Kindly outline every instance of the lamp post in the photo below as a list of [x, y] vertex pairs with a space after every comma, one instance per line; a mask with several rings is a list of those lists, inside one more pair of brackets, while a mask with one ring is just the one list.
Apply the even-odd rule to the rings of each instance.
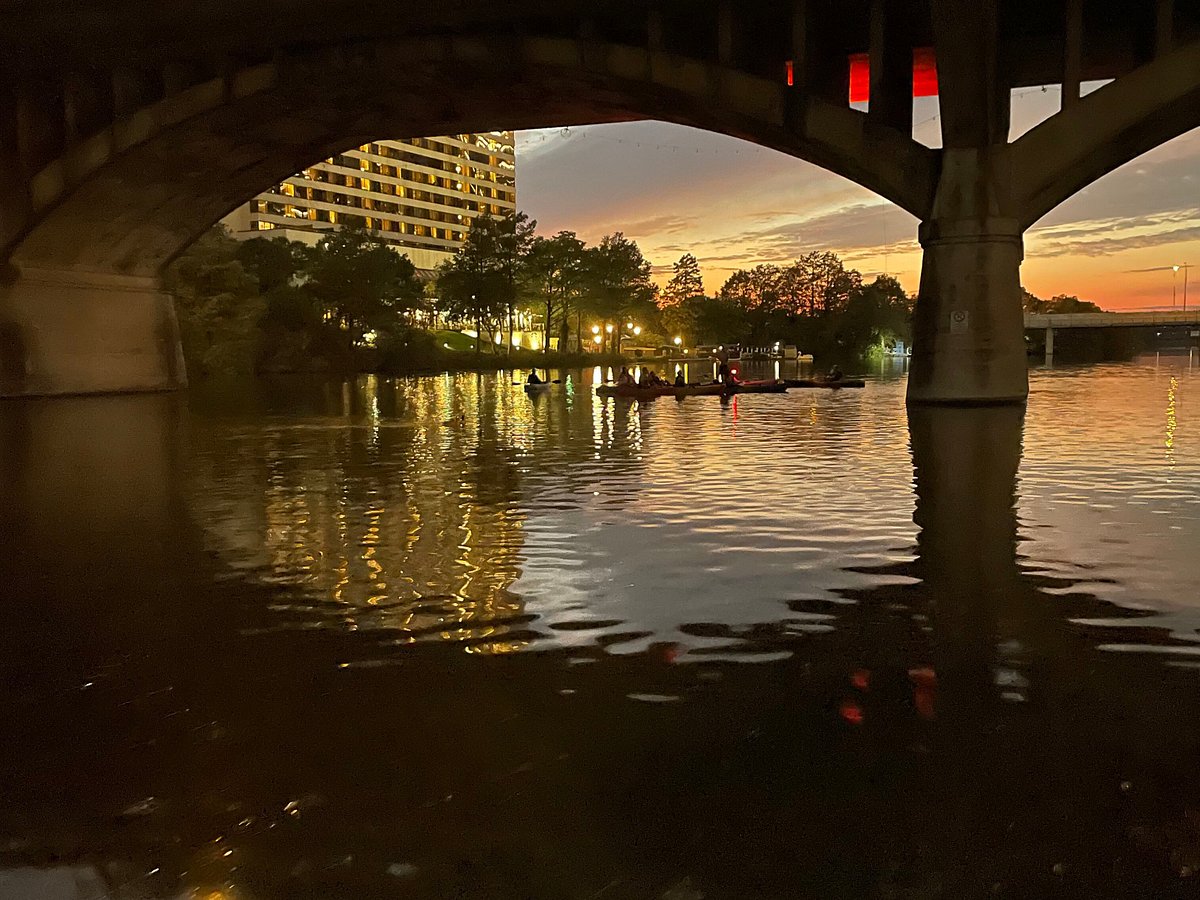
[[1182, 305], [1182, 310], [1186, 312], [1187, 306], [1188, 276], [1188, 271], [1191, 267], [1190, 264], [1185, 263], [1183, 264], [1177, 264], [1172, 266], [1173, 276], [1173, 301], [1172, 306], [1175, 307], [1175, 287], [1178, 274], [1182, 268], [1184, 275]]

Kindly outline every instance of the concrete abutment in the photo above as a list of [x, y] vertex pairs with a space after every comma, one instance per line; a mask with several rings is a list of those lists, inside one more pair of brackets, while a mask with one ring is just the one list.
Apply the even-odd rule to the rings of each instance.
[[25, 268], [0, 286], [0, 397], [51, 396], [174, 390], [186, 386], [186, 376], [173, 302], [154, 277], [48, 269]]

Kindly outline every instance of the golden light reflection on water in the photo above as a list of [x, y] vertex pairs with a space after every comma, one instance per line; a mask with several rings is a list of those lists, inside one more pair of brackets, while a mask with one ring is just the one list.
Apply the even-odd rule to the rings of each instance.
[[[399, 394], [383, 390], [380, 380], [373, 376], [340, 386], [335, 407], [339, 417], [293, 417], [238, 436], [240, 458], [260, 460], [256, 466], [238, 466], [217, 456], [207, 457], [207, 477], [226, 482], [220, 503], [242, 511], [222, 517], [221, 528], [209, 538], [275, 583], [299, 585], [334, 605], [343, 628], [397, 628], [399, 643], [437, 639], [469, 642], [473, 652], [506, 652], [524, 646], [525, 640], [504, 637], [515, 629], [503, 623], [522, 613], [522, 603], [508, 589], [519, 576], [524, 514], [514, 504], [520, 485], [521, 434], [528, 432], [534, 411], [524, 394], [491, 377], [413, 379]], [[262, 498], [260, 515], [250, 511], [255, 493]]]
[[1168, 389], [1167, 422], [1165, 444], [1168, 462], [1173, 468], [1175, 461], [1175, 434], [1177, 426], [1176, 403], [1176, 394], [1179, 384], [1178, 380], [1175, 376], [1171, 376]]
[[[531, 398], [506, 375], [437, 376], [397, 381], [372, 378], [320, 388], [323, 401], [242, 427], [226, 422], [199, 437], [211, 445], [197, 454], [197, 491], [211, 541], [235, 568], [256, 571], [266, 582], [302, 586], [332, 626], [349, 630], [396, 629], [396, 644], [446, 640], [483, 654], [518, 649], [545, 635], [545, 608], [581, 610], [603, 597], [658, 580], [673, 584], [691, 577], [697, 561], [711, 573], [727, 573], [773, 544], [780, 563], [826, 553], [835, 561], [846, 546], [889, 557], [903, 545], [904, 526], [881, 526], [881, 509], [897, 522], [910, 523], [903, 384], [882, 382], [854, 392], [794, 391], [778, 396], [643, 401], [598, 397], [592, 387], [610, 371], [594, 366]], [[1163, 430], [1162, 376], [1147, 369], [1050, 373], [1035, 378], [1022, 478], [1027, 492], [1023, 522], [1048, 522], [1070, 513], [1073, 535], [1084, 533], [1080, 509], [1094, 509], [1096, 541], [1118, 522], [1117, 507], [1130, 516], [1173, 504], [1190, 514], [1199, 502], [1182, 474], [1196, 465], [1185, 405], [1187, 371], [1170, 376]], [[1155, 515], [1132, 530], [1149, 541], [1184, 539], [1190, 519]], [[644, 559], [639, 529], [676, 536]], [[780, 506], [762, 497], [763, 487], [803, 502]], [[671, 578], [662, 573], [667, 551], [682, 560]], [[752, 566], [727, 578], [741, 586], [757, 576]], [[773, 361], [749, 367], [748, 377], [770, 376]], [[714, 556], [697, 547], [719, 532]], [[701, 597], [709, 587], [702, 579], [684, 592]], [[1095, 411], [1104, 403], [1112, 414], [1100, 425]], [[1175, 482], [1158, 484], [1155, 466]]]

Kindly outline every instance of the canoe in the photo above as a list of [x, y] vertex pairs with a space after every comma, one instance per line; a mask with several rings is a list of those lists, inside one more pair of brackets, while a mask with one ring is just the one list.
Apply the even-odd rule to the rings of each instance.
[[835, 381], [830, 381], [824, 378], [816, 378], [812, 379], [787, 379], [786, 383], [788, 387], [797, 388], [865, 388], [865, 381], [860, 379], [851, 379], [845, 378]]
[[672, 394], [677, 389], [672, 386], [662, 387], [643, 387], [631, 385], [601, 385], [596, 388], [597, 395], [629, 398], [642, 400], [655, 398]]
[[729, 393], [739, 394], [744, 393], [782, 393], [787, 390], [788, 384], [782, 381], [771, 380], [763, 381], [735, 382], [729, 385]]
[[527, 383], [523, 386], [526, 393], [531, 395], [543, 393], [551, 387], [551, 382], [544, 382], [539, 384], [529, 384]]
[[700, 384], [688, 385], [674, 388], [674, 393], [677, 398], [689, 396], [707, 396], [720, 395], [726, 391], [726, 385], [719, 383], [711, 383], [707, 384]]

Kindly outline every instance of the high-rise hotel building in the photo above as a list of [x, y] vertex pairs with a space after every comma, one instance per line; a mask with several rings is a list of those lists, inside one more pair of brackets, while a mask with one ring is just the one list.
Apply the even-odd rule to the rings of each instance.
[[344, 152], [308, 168], [246, 203], [223, 221], [236, 238], [281, 236], [314, 244], [322, 233], [343, 226], [363, 226], [410, 258], [418, 270], [432, 270], [456, 253], [475, 218], [489, 213], [496, 218], [516, 211], [515, 157], [513, 132], [488, 132], [373, 142]]

